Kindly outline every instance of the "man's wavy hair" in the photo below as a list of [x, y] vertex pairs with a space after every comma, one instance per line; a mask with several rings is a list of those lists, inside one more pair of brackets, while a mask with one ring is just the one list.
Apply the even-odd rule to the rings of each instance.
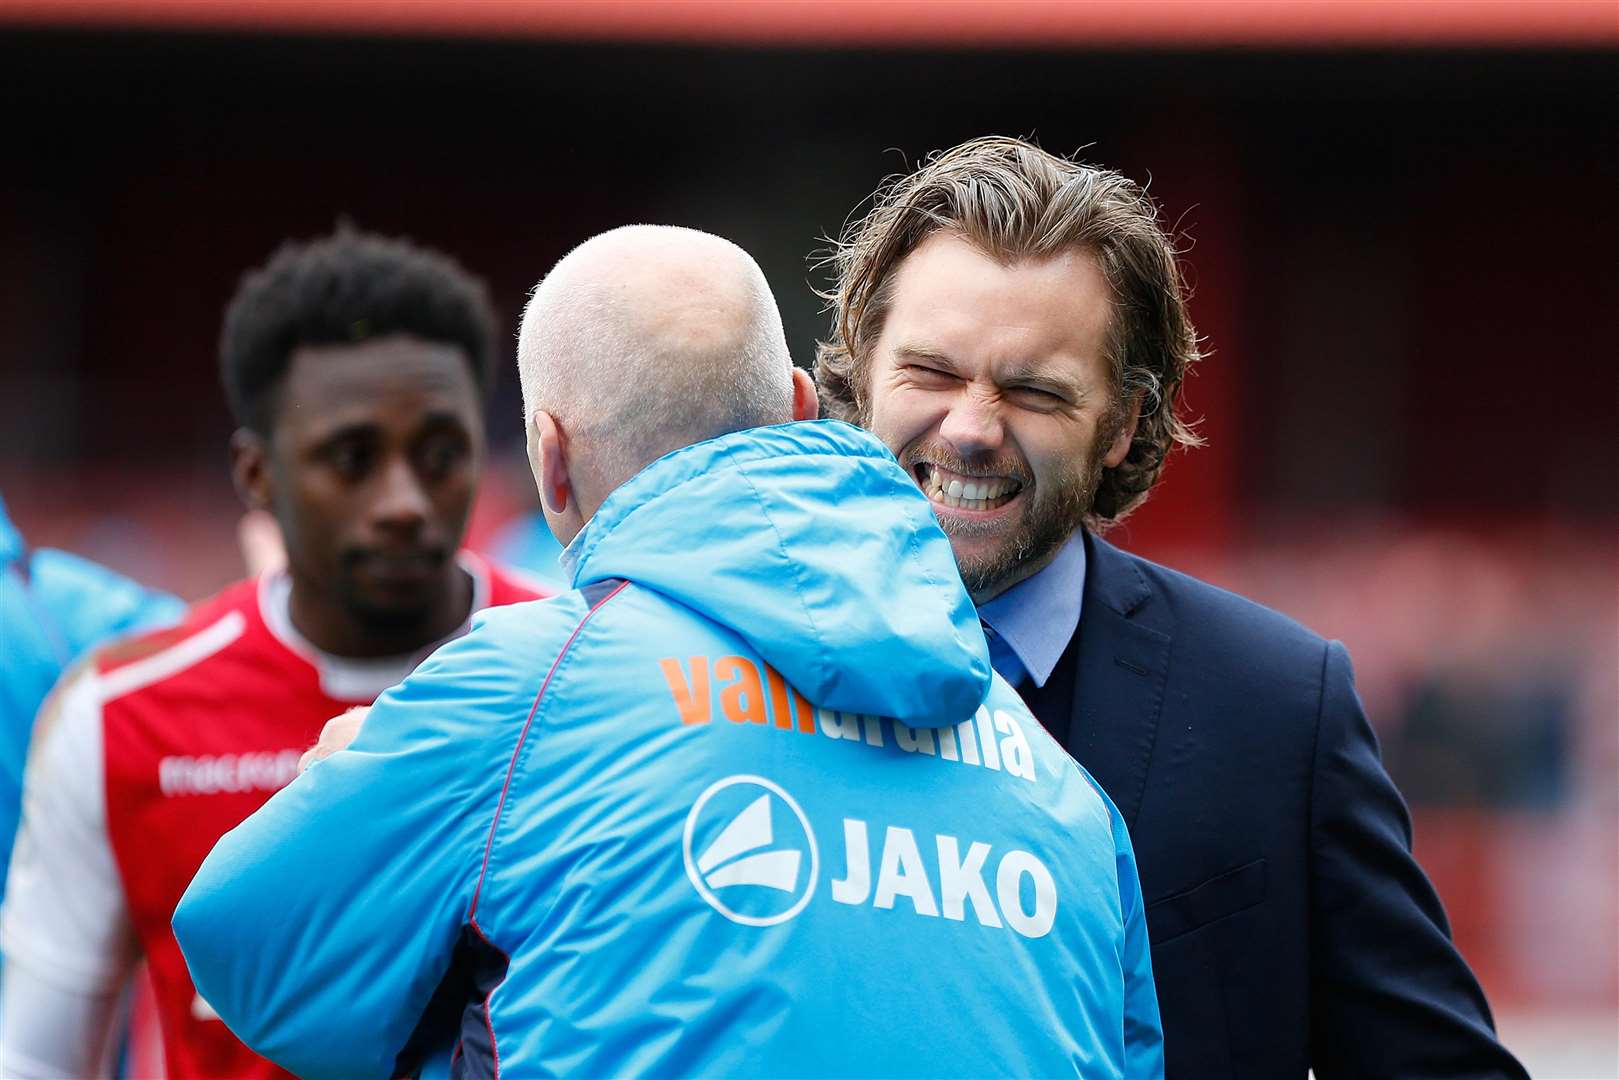
[[827, 262], [837, 273], [833, 288], [821, 293], [834, 317], [829, 341], [818, 343], [815, 373], [825, 414], [862, 425], [869, 420], [870, 359], [890, 305], [896, 272], [903, 260], [928, 236], [940, 230], [959, 234], [990, 257], [1006, 264], [1047, 257], [1074, 246], [1092, 252], [1113, 290], [1108, 349], [1114, 395], [1111, 423], [1121, 422], [1126, 404], [1139, 396], [1140, 414], [1128, 455], [1117, 468], [1104, 469], [1087, 522], [1094, 530], [1116, 523], [1148, 496], [1174, 446], [1200, 446], [1201, 440], [1177, 410], [1182, 382], [1200, 355], [1198, 339], [1185, 307], [1185, 287], [1173, 243], [1161, 225], [1156, 206], [1141, 187], [1118, 173], [1055, 156], [1019, 138], [983, 137], [933, 155], [916, 172], [891, 179], [874, 195], [872, 209], [835, 243]]

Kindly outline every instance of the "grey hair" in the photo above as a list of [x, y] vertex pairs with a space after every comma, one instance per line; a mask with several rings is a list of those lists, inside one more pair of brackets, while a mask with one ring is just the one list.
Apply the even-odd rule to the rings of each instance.
[[519, 331], [519, 370], [526, 418], [543, 408], [568, 429], [571, 445], [587, 447], [594, 470], [613, 487], [662, 454], [720, 434], [791, 419], [792, 365], [777, 304], [762, 271], [748, 254], [727, 240], [694, 230], [632, 225], [591, 239], [566, 255], [532, 291]]

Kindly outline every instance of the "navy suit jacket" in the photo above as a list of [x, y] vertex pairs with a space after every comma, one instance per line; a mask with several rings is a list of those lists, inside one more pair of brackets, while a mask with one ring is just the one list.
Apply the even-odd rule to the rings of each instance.
[[1130, 827], [1143, 888], [1171, 1080], [1301, 1080], [1312, 1066], [1319, 1080], [1527, 1076], [1496, 1040], [1485, 995], [1451, 941], [1443, 906], [1411, 854], [1410, 818], [1383, 765], [1353, 684], [1348, 653], [1283, 616], [1218, 588], [1142, 560], [1087, 534], [1087, 567], [1080, 626], [1047, 686], [1024, 694], [1037, 715], [1109, 793]]

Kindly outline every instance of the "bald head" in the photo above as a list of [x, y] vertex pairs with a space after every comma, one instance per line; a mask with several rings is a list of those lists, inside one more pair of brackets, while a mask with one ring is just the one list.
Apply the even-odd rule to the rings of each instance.
[[563, 257], [535, 289], [523, 316], [519, 344], [520, 379], [531, 430], [536, 411], [547, 413], [564, 433], [575, 486], [587, 510], [636, 471], [665, 453], [726, 432], [792, 419], [794, 378], [779, 313], [762, 271], [745, 251], [724, 239], [690, 229], [631, 225], [596, 236]]

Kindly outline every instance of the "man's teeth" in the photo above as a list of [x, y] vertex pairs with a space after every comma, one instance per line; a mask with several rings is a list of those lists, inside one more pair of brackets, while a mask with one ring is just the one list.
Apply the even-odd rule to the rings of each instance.
[[1020, 485], [1016, 480], [1003, 477], [986, 477], [964, 478], [945, 474], [937, 468], [930, 468], [927, 472], [926, 494], [934, 501], [953, 508], [975, 510], [987, 510], [999, 505], [1017, 491]]

